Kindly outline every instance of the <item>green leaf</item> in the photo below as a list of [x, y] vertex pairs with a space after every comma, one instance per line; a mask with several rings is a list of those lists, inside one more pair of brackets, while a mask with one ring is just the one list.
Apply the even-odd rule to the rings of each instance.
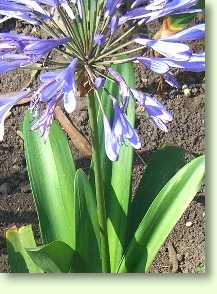
[[186, 28], [189, 24], [195, 17], [195, 14], [183, 14], [176, 16], [172, 16], [168, 17], [169, 23], [169, 29], [179, 29], [181, 30]]
[[180, 148], [173, 146], [165, 146], [159, 150], [158, 150], [153, 153], [144, 170], [144, 173], [134, 199], [132, 202], [131, 212], [129, 218], [129, 226], [131, 230], [131, 237], [135, 232], [139, 224], [155, 198], [161, 190], [166, 184], [175, 174], [179, 169], [183, 167], [186, 163], [184, 156], [185, 156], [185, 151]]
[[101, 272], [100, 247], [100, 235], [98, 219], [97, 213], [96, 200], [86, 174], [80, 169], [77, 172], [75, 176], [75, 218], [76, 236], [76, 240], [75, 249], [80, 255], [86, 264], [85, 271], [94, 273], [95, 272]]
[[32, 228], [29, 224], [28, 226], [24, 226], [19, 229], [16, 228], [16, 226], [12, 227], [11, 229], [7, 230], [6, 235], [7, 250], [9, 259], [10, 269], [12, 273], [43, 273], [43, 270], [35, 264], [26, 252], [24, 247], [36, 247], [36, 242], [35, 244], [34, 236], [32, 230]]
[[55, 122], [52, 124], [47, 142], [45, 143], [39, 131], [31, 131], [32, 117], [31, 113], [27, 113], [25, 117], [23, 130], [24, 138], [25, 153], [29, 177], [38, 214], [43, 240], [44, 243], [49, 243], [56, 240], [62, 241], [74, 247], [75, 243], [73, 232], [74, 232], [74, 178], [76, 170], [66, 136], [60, 126]]
[[75, 272], [73, 273], [81, 272], [82, 265], [82, 261], [78, 253], [71, 248], [70, 246], [63, 242], [59, 241], [55, 241], [46, 245], [31, 249], [26, 249], [29, 255], [35, 263], [39, 266], [47, 273], [64, 273]]
[[158, 251], [165, 241], [171, 231], [200, 188], [205, 174], [205, 156], [200, 156], [189, 163], [180, 170], [164, 187], [157, 196], [144, 217], [128, 247], [117, 271], [120, 272], [147, 272], [149, 269]]

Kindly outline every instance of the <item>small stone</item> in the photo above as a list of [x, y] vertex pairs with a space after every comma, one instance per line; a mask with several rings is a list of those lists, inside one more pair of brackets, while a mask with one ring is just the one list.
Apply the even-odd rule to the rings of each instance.
[[182, 254], [177, 254], [177, 257], [178, 261], [182, 262], [184, 258]]
[[192, 226], [192, 222], [191, 221], [187, 221], [185, 225], [188, 227], [191, 227]]
[[203, 215], [204, 218], [205, 216], [205, 212], [204, 211], [202, 215]]
[[148, 84], [148, 79], [146, 78], [142, 78], [142, 82], [146, 84]]
[[187, 97], [189, 97], [191, 93], [191, 90], [186, 86], [188, 85], [183, 85], [182, 90], [183, 90], [183, 94]]

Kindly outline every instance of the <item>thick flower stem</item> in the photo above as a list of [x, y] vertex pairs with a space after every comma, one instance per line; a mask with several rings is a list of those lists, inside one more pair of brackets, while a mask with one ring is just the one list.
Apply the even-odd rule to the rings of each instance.
[[106, 273], [110, 272], [110, 265], [109, 248], [107, 228], [107, 220], [104, 194], [103, 183], [102, 169], [100, 151], [99, 137], [97, 120], [97, 116], [96, 103], [94, 97], [94, 91], [90, 91], [88, 97], [88, 110], [91, 128], [92, 134], [92, 147], [93, 151], [92, 152], [94, 168], [96, 195], [98, 214], [99, 223], [100, 227], [101, 251], [102, 267], [102, 272]]

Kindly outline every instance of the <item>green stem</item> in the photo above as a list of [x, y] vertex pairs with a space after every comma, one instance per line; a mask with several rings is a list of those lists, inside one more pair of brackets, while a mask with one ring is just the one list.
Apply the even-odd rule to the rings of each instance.
[[128, 46], [134, 43], [134, 40], [132, 40], [115, 48], [113, 50], [107, 51], [103, 54], [101, 55], [97, 58], [96, 57], [95, 61], [103, 60], [102, 59], [115, 52]]
[[101, 248], [102, 270], [103, 273], [107, 273], [110, 272], [110, 265], [109, 248], [107, 228], [107, 221], [105, 201], [103, 185], [102, 167], [101, 163], [100, 150], [99, 135], [98, 131], [97, 116], [96, 104], [93, 90], [89, 92], [88, 99], [88, 110], [90, 122], [92, 133], [92, 142], [94, 170], [95, 179], [96, 195], [97, 204], [98, 212], [98, 216], [100, 228]]

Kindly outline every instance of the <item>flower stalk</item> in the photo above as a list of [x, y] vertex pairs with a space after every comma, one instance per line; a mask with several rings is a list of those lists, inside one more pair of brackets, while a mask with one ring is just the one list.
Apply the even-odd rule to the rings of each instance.
[[109, 273], [110, 271], [109, 243], [108, 242], [107, 221], [105, 201], [105, 197], [104, 193], [103, 184], [102, 167], [101, 163], [100, 148], [98, 128], [97, 121], [97, 115], [96, 104], [93, 90], [91, 90], [88, 95], [88, 111], [91, 129], [92, 135], [92, 157], [94, 165], [95, 184], [96, 190], [96, 196], [98, 212], [98, 216], [100, 229], [100, 235], [102, 270], [103, 273]]

